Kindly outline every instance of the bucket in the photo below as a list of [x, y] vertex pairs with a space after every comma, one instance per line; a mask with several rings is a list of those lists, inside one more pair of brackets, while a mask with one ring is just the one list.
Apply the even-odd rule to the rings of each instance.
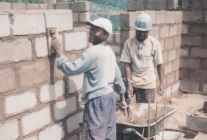
[[[164, 131], [164, 134], [163, 139], [166, 140], [183, 140], [183, 137], [186, 135], [184, 133], [173, 131]], [[157, 134], [156, 137], [157, 140], [162, 140], [162, 132], [161, 132]]]

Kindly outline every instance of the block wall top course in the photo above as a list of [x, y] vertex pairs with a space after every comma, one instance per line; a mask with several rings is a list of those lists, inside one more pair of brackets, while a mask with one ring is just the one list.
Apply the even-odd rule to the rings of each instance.
[[[0, 28], [1, 34], [0, 32], [0, 37], [5, 37], [11, 35], [9, 34], [16, 35], [29, 35], [45, 33], [46, 29], [44, 28], [49, 27], [57, 27], [59, 32], [60, 31], [65, 31], [72, 30], [73, 28], [73, 24], [72, 11], [70, 10], [59, 10], [51, 11], [53, 10], [48, 11], [42, 10], [16, 10], [12, 10], [8, 11], [0, 12], [0, 21], [3, 20], [1, 23], [4, 28]], [[38, 21], [39, 22], [34, 22], [34, 21]], [[61, 22], [58, 21], [63, 21]], [[11, 32], [10, 30], [11, 27]]]
[[146, 0], [145, 6], [147, 10], [165, 10], [167, 7], [167, 1], [165, 0], [155, 0], [157, 1], [153, 0]]
[[27, 4], [27, 10], [39, 10], [40, 8], [39, 4]]
[[70, 3], [56, 3], [55, 5], [54, 3], [55, 9], [70, 9], [71, 5]]
[[178, 10], [178, 0], [154, 0], [156, 1], [150, 0], [128, 0], [127, 3], [127, 11], [131, 11], [146, 10], [146, 9], [149, 10]]
[[178, 24], [182, 23], [182, 20], [183, 16], [182, 12], [178, 11], [138, 11], [134, 12], [128, 12], [120, 13], [120, 27], [123, 29], [135, 28], [134, 26], [137, 16], [141, 14], [143, 12], [148, 13], [150, 16], [151, 17], [153, 26], [156, 25], [174, 24]]
[[73, 28], [73, 22], [72, 17], [71, 10], [56, 10], [52, 11], [48, 11], [44, 12], [46, 25], [47, 28], [53, 27], [57, 27], [57, 30], [60, 31], [72, 30]]
[[193, 1], [189, 0], [182, 0], [182, 6], [183, 10], [196, 11], [203, 11], [207, 10], [207, 1], [205, 0], [191, 0]]
[[193, 22], [191, 23], [198, 22], [202, 22], [204, 18], [204, 16], [203, 12], [199, 12], [195, 11], [191, 12], [193, 11], [183, 11], [183, 22]]
[[[10, 12], [12, 16], [13, 22], [12, 27], [13, 35], [21, 35], [36, 34], [45, 33], [45, 20], [43, 15], [43, 11], [36, 11], [33, 10], [29, 11], [10, 11]], [[38, 21], [39, 22], [34, 22], [34, 21]]]
[[0, 10], [11, 10], [12, 8], [11, 7], [11, 3], [5, 2], [0, 2]]
[[65, 15], [70, 14], [72, 13], [72, 10], [69, 9], [67, 10], [54, 10], [44, 11], [43, 9], [43, 11], [45, 15], [64, 15], [67, 14]]
[[80, 12], [89, 12], [90, 10], [90, 2], [86, 1], [81, 1], [83, 2], [77, 2], [71, 3], [71, 8], [70, 6], [71, 10], [75, 13]]
[[28, 6], [24, 3], [11, 3], [12, 5], [12, 10], [26, 10], [26, 6]]
[[127, 11], [133, 11], [144, 10], [145, 8], [145, 0], [128, 0], [127, 3]]

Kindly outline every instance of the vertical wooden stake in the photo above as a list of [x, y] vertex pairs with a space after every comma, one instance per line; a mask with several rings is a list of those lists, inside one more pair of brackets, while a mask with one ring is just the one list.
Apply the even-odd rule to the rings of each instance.
[[165, 114], [166, 101], [166, 92], [164, 92], [165, 97], [164, 100], [164, 107], [163, 120], [163, 127], [162, 140], [163, 140], [164, 135], [164, 131], [165, 127], [164, 129], [165, 125], [164, 127]]
[[150, 97], [149, 95], [148, 104], [148, 140], [150, 140]]
[[157, 130], [157, 109], [158, 101], [156, 101], [156, 119], [155, 132], [155, 140], [156, 140]]

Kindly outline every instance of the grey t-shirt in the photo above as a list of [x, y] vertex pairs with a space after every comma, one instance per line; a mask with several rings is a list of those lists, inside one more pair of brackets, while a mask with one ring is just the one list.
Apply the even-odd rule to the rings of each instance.
[[125, 88], [121, 75], [121, 73], [117, 64], [115, 55], [110, 46], [98, 45], [91, 47], [84, 52], [82, 56], [73, 63], [72, 63], [63, 55], [59, 57], [58, 62], [58, 68], [64, 73], [67, 75], [74, 75], [82, 73], [84, 73], [83, 87], [82, 92], [82, 103], [85, 104], [91, 99], [100, 96], [108, 94], [112, 92], [113, 90], [112, 85], [114, 84], [118, 93], [123, 93], [125, 92]]

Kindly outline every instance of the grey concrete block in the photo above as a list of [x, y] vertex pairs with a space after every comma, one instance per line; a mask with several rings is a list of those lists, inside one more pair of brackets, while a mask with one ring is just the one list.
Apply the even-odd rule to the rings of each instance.
[[127, 11], [137, 11], [144, 10], [145, 6], [145, 0], [128, 0], [127, 3]]
[[207, 133], [207, 117], [201, 117], [187, 116], [186, 121], [186, 125], [187, 129], [200, 132]]
[[70, 3], [56, 3], [55, 5], [55, 9], [70, 9]]
[[198, 82], [186, 81], [182, 81], [181, 79], [180, 84], [180, 89], [183, 90], [195, 91], [199, 91], [199, 83]]
[[39, 7], [40, 10], [47, 10], [48, 8], [48, 4], [40, 4]]
[[27, 10], [39, 10], [40, 8], [39, 9], [39, 4], [27, 4]]
[[146, 0], [146, 9], [149, 10], [166, 10], [167, 5], [167, 1], [165, 0]]
[[167, 9], [170, 10], [174, 10], [178, 9], [178, 0], [167, 0]]
[[26, 10], [26, 4], [24, 3], [12, 3], [12, 10]]
[[71, 9], [73, 13], [85, 12], [89, 12], [90, 10], [90, 2], [85, 1], [83, 2], [79, 2], [71, 3]]
[[0, 2], [0, 10], [11, 10], [11, 3], [4, 2]]

